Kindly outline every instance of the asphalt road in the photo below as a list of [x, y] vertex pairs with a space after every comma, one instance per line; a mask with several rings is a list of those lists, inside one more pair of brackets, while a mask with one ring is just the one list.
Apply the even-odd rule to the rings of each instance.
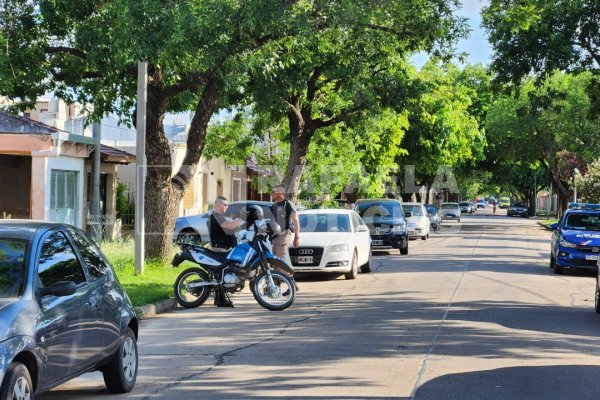
[[294, 306], [283, 312], [269, 312], [256, 304], [248, 291], [234, 297], [235, 309], [216, 308], [208, 304], [197, 309], [176, 311], [142, 322], [139, 341], [140, 363], [138, 382], [132, 394], [109, 396], [98, 373], [88, 374], [37, 398], [41, 399], [234, 399], [461, 399], [596, 399], [600, 390], [600, 316], [594, 312], [594, 279], [590, 274], [570, 273], [555, 276], [548, 267], [550, 234], [532, 221], [479, 210], [476, 214], [462, 218], [462, 223], [450, 222], [428, 240], [411, 241], [409, 255], [377, 254], [375, 272], [350, 280], [309, 276], [299, 280], [300, 289]]

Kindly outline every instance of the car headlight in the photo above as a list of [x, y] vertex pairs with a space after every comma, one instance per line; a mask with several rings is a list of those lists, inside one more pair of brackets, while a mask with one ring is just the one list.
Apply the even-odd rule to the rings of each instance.
[[404, 223], [402, 223], [398, 225], [394, 225], [392, 228], [392, 232], [398, 232], [402, 233], [405, 232], [406, 228], [406, 224]]
[[329, 247], [329, 252], [340, 252], [349, 251], [349, 248], [347, 244], [343, 243], [344, 244], [337, 244]]
[[578, 246], [574, 243], [568, 241], [564, 239], [561, 239], [559, 243], [560, 243], [561, 246], [569, 248], [577, 248]]

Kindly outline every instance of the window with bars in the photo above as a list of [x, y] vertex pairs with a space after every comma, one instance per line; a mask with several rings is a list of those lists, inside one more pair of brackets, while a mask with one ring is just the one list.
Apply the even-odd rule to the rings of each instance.
[[78, 212], [78, 171], [51, 170], [51, 182], [49, 220], [53, 222], [67, 223], [76, 225]]

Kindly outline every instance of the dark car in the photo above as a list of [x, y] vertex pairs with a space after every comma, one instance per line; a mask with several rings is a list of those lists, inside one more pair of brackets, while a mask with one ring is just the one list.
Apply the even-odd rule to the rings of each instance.
[[[206, 243], [210, 242], [209, 230], [208, 226], [209, 212], [176, 218], [173, 240], [178, 242], [193, 243]], [[243, 209], [249, 205], [258, 205], [262, 208], [265, 218], [271, 219], [271, 202], [261, 201], [237, 201], [230, 202], [227, 211], [227, 215], [232, 218], [239, 218]]]
[[514, 202], [508, 209], [507, 212], [507, 216], [515, 216], [528, 217], [529, 215], [529, 210], [525, 203], [518, 202]]
[[550, 266], [556, 274], [561, 274], [565, 268], [574, 269], [578, 269], [595, 270], [596, 264], [600, 257], [600, 205], [592, 205], [584, 203], [571, 203], [570, 208], [563, 215], [560, 221], [556, 224], [549, 225], [553, 232], [551, 247]]
[[[404, 255], [408, 254], [408, 238], [407, 222], [399, 200], [393, 199], [361, 199], [356, 202], [355, 206], [355, 210], [362, 218], [369, 229], [372, 241], [372, 247], [374, 250], [395, 249], [399, 249], [400, 253]], [[411, 216], [406, 213], [406, 217]]]
[[81, 230], [69, 225], [40, 222], [2, 220], [0, 225], [0, 393], [3, 399], [27, 399], [86, 372], [101, 370], [106, 386], [111, 392], [122, 393], [131, 391], [137, 378], [137, 347], [138, 321], [128, 297], [118, 282], [110, 265], [100, 251]]

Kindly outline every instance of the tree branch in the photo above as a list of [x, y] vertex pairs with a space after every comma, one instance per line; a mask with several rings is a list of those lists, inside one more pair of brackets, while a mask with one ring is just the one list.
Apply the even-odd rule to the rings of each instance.
[[87, 54], [86, 53], [82, 51], [77, 49], [64, 46], [48, 46], [44, 48], [45, 53], [50, 54], [55, 54], [64, 53], [76, 56], [82, 59], [86, 59], [87, 58]]
[[163, 90], [163, 94], [167, 99], [187, 90], [193, 91], [197, 90], [200, 86], [204, 85], [208, 85], [214, 78], [211, 74], [198, 72], [194, 72], [187, 75], [177, 83], [169, 86], [166, 86]]
[[320, 119], [316, 119], [312, 121], [315, 129], [331, 126], [344, 121], [353, 114], [362, 110], [364, 108], [360, 106], [356, 106], [343, 111], [336, 117], [326, 120]]

